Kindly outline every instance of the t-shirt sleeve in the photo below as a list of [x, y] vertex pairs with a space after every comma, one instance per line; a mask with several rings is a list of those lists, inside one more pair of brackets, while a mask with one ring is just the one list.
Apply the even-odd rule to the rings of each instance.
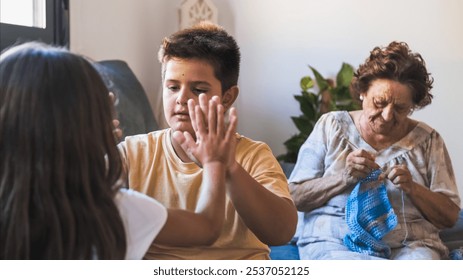
[[127, 181], [127, 179], [129, 168], [127, 153], [127, 150], [126, 143], [124, 140], [117, 145], [122, 163], [123, 175], [123, 179]]
[[125, 230], [127, 244], [126, 259], [142, 259], [151, 244], [163, 227], [167, 219], [167, 209], [157, 201], [141, 193], [131, 190], [122, 189], [117, 193], [115, 200], [117, 206], [123, 222]]
[[265, 143], [257, 141], [252, 141], [243, 138], [241, 141], [238, 153], [237, 160], [242, 166], [256, 181], [276, 195], [282, 197], [292, 200], [288, 187], [287, 179], [279, 163], [273, 154], [269, 146]]

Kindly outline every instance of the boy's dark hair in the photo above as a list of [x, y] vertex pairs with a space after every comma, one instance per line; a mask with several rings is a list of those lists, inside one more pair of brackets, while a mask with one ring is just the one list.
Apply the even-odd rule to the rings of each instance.
[[222, 27], [209, 22], [205, 21], [199, 23], [193, 27], [181, 30], [164, 39], [160, 48], [158, 55], [159, 60], [162, 64], [162, 79], [165, 79], [165, 65], [167, 61], [173, 58], [188, 59], [197, 59], [204, 60], [212, 65], [216, 77], [221, 83], [223, 92], [236, 85], [238, 81], [240, 62], [240, 53], [239, 48], [234, 38], [227, 33]]

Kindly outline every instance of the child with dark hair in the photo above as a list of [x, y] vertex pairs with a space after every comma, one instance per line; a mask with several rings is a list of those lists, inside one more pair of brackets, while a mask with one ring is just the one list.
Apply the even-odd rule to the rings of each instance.
[[[188, 102], [218, 98], [226, 111], [231, 108], [238, 95], [239, 90], [237, 85], [239, 73], [240, 52], [236, 42], [225, 30], [218, 26], [207, 22], [203, 22], [191, 28], [180, 31], [164, 39], [159, 54], [159, 59], [162, 65], [163, 103], [165, 117], [170, 128], [145, 134], [128, 137], [119, 145], [127, 173], [130, 188], [144, 193], [161, 202], [164, 206], [190, 210], [195, 208], [204, 197], [200, 183], [204, 177], [204, 170], [194, 162], [194, 157], [172, 136], [178, 132], [187, 132], [198, 141], [202, 141], [195, 131], [195, 124], [189, 116], [191, 112]], [[152, 259], [269, 259], [269, 245], [278, 245], [287, 243], [294, 234], [297, 220], [296, 210], [288, 190], [287, 180], [278, 162], [267, 144], [236, 134], [236, 151], [232, 148], [226, 167], [226, 207], [223, 225], [219, 239], [210, 246], [185, 247], [152, 245], [145, 258]], [[177, 234], [181, 236], [188, 233], [179, 230]]]

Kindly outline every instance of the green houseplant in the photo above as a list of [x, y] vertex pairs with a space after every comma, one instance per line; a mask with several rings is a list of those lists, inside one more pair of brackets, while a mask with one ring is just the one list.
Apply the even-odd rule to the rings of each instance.
[[[287, 152], [277, 157], [279, 161], [290, 163], [296, 163], [298, 153], [301, 146], [309, 136], [313, 129], [315, 124], [322, 114], [330, 111], [343, 110], [355, 110], [360, 108], [360, 104], [352, 98], [349, 88], [350, 83], [353, 77], [354, 71], [353, 67], [347, 63], [343, 63], [341, 68], [336, 75], [336, 80], [325, 78], [314, 68], [309, 66], [313, 74], [313, 78], [310, 76], [303, 76], [300, 81], [301, 94], [293, 96], [300, 104], [301, 115], [291, 117], [299, 132], [284, 142]], [[314, 92], [316, 87], [319, 92]]]

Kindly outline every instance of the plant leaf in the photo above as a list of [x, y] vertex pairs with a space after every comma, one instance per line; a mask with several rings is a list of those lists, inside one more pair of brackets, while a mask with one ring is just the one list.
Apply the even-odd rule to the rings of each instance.
[[309, 119], [311, 119], [315, 118], [316, 114], [316, 109], [318, 105], [316, 96], [312, 93], [303, 92], [302, 95], [296, 96], [295, 95], [295, 99], [300, 103], [300, 109], [305, 116]]
[[336, 79], [336, 85], [339, 86], [349, 87], [349, 86], [354, 74], [354, 70], [353, 68], [350, 64], [344, 63], [343, 63], [341, 68], [338, 73]]
[[284, 143], [285, 146], [288, 152], [287, 154], [286, 152], [285, 160], [289, 162], [296, 162], [297, 156], [300, 148], [306, 140], [308, 136], [300, 134], [295, 134], [297, 135], [294, 135], [286, 141]]
[[[295, 125], [300, 132], [284, 142], [287, 152], [277, 157], [280, 160], [288, 162], [296, 162], [298, 153], [300, 148], [309, 136], [321, 115], [320, 108], [321, 104], [328, 105], [328, 111], [345, 110], [356, 110], [361, 107], [359, 103], [353, 100], [349, 90], [349, 86], [354, 74], [352, 66], [344, 62], [341, 68], [337, 75], [335, 85], [331, 79], [326, 79], [314, 68], [309, 66], [315, 77], [305, 76], [300, 80], [301, 94], [293, 96], [299, 103], [302, 115], [295, 117], [291, 117]], [[308, 90], [314, 88], [316, 82], [319, 92], [317, 93]], [[331, 96], [323, 95], [323, 101], [321, 92], [328, 90]]]
[[300, 82], [300, 86], [302, 90], [302, 91], [306, 92], [308, 89], [313, 88], [314, 84], [314, 83], [313, 79], [309, 76], [304, 76], [306, 77], [301, 78]]
[[307, 116], [301, 115], [303, 116], [295, 117], [291, 117], [294, 123], [300, 132], [302, 134], [309, 135], [313, 129], [313, 125], [311, 120], [306, 117]]
[[312, 92], [308, 92], [307, 95], [310, 100], [311, 103], [314, 104], [315, 107], [318, 107], [319, 105], [320, 99], [319, 101], [319, 96]]
[[300, 144], [302, 144], [301, 141], [305, 141], [306, 140], [302, 138], [300, 134], [297, 134], [291, 137], [291, 138], [284, 142], [284, 145], [292, 150], [296, 150], [298, 149]]
[[352, 98], [348, 87], [342, 86], [337, 86], [333, 88], [330, 91], [335, 102], [341, 102], [345, 100], [351, 100]]
[[316, 82], [319, 88], [319, 92], [321, 92], [328, 88], [329, 86], [329, 84], [325, 78], [314, 68], [310, 66], [309, 66], [313, 73], [315, 77]]

